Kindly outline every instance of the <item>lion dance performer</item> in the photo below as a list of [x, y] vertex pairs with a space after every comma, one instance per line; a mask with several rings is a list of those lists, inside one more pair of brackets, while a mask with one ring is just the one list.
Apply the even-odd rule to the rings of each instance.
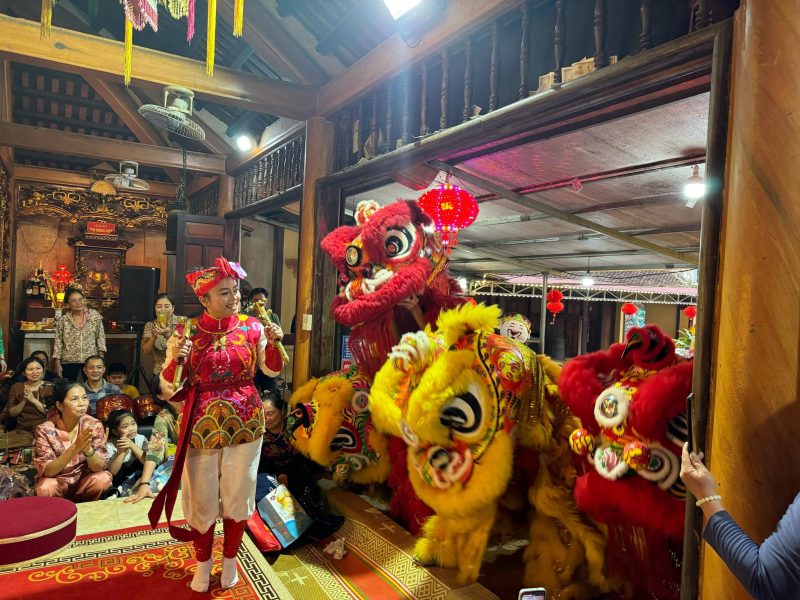
[[224, 537], [221, 582], [222, 589], [233, 587], [238, 581], [236, 559], [246, 522], [255, 509], [256, 474], [264, 430], [264, 419], [261, 401], [253, 380], [256, 367], [269, 376], [277, 376], [283, 365], [276, 344], [283, 336], [279, 326], [273, 324], [265, 328], [258, 319], [239, 314], [241, 298], [237, 281], [247, 276], [239, 265], [220, 256], [213, 267], [190, 273], [186, 277], [204, 308], [202, 315], [178, 326], [168, 343], [165, 367], [161, 375], [163, 389], [174, 390], [175, 384], [184, 386], [169, 399], [183, 402], [182, 424], [173, 474], [149, 511], [150, 522], [155, 527], [164, 508], [169, 522], [180, 482], [182, 485], [182, 504], [185, 517], [190, 526], [188, 530], [170, 525], [170, 532], [177, 540], [193, 542], [198, 566], [190, 586], [196, 592], [207, 592], [209, 584], [215, 521], [219, 516], [223, 518]]

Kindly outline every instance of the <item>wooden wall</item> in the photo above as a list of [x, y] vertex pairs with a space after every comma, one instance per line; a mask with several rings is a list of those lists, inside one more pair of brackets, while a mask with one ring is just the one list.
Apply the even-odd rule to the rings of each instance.
[[[800, 71], [792, 66], [800, 36], [800, 13], [797, 0], [745, 0], [736, 16], [727, 165], [714, 357], [709, 456], [710, 468], [720, 482], [719, 492], [730, 513], [758, 543], [768, 536], [800, 488], [800, 455], [797, 451], [797, 427], [800, 422], [800, 254], [800, 203], [796, 202], [800, 181], [797, 159], [800, 145], [800, 124], [796, 105], [800, 90]], [[750, 598], [708, 545], [703, 547], [701, 597], [707, 599], [725, 598], [731, 600]]]

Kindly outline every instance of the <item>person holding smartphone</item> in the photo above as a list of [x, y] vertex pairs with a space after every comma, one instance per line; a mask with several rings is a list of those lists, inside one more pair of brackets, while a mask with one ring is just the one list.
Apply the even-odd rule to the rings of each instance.
[[63, 380], [57, 383], [53, 396], [56, 412], [52, 417], [36, 427], [34, 435], [35, 443], [33, 464], [36, 470], [35, 495], [40, 496], [62, 497], [77, 502], [98, 500], [112, 486], [112, 475], [107, 469], [108, 454], [106, 449], [104, 428], [101, 422], [88, 414], [89, 402], [85, 388], [79, 383]]
[[716, 480], [703, 463], [703, 453], [689, 452], [689, 445], [685, 443], [682, 454], [682, 466], [680, 475], [688, 490], [697, 499], [696, 504], [702, 509], [706, 522], [703, 537], [752, 596], [759, 600], [785, 600], [800, 599], [800, 494], [798, 494], [778, 524], [776, 531], [759, 546], [739, 527], [723, 506], [722, 498], [718, 493]]

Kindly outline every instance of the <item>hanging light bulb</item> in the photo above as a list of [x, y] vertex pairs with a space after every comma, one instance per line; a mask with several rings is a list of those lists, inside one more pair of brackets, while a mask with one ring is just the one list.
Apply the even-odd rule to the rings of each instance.
[[587, 275], [581, 279], [581, 285], [584, 287], [590, 287], [594, 285], [595, 281], [591, 276]]
[[684, 186], [684, 195], [687, 199], [685, 205], [690, 208], [694, 207], [697, 201], [705, 195], [705, 180], [699, 173], [699, 165], [693, 165], [693, 173]]

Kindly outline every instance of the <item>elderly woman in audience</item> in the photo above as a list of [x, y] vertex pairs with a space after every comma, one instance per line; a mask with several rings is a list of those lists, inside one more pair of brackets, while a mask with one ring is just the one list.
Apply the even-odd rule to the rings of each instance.
[[46, 405], [53, 392], [52, 385], [44, 381], [45, 369], [38, 358], [30, 357], [22, 363], [21, 371], [24, 376], [24, 381], [16, 383], [10, 389], [8, 403], [4, 411], [8, 417], [16, 419], [16, 428], [8, 434], [13, 440], [9, 439], [8, 446], [32, 446], [34, 437], [34, 429], [46, 420], [47, 410]]
[[53, 367], [58, 376], [76, 381], [85, 362], [89, 357], [96, 356], [103, 357], [107, 349], [102, 317], [96, 310], [87, 308], [83, 292], [75, 287], [70, 287], [65, 291], [64, 304], [67, 308], [56, 326], [53, 350]]
[[89, 403], [85, 389], [81, 384], [69, 381], [58, 381], [53, 397], [56, 410], [52, 417], [36, 427], [35, 434], [34, 466], [36, 470], [35, 494], [39, 496], [52, 496], [63, 497], [77, 502], [97, 500], [112, 486], [112, 475], [107, 469], [108, 453], [106, 448], [103, 424], [87, 413]]

